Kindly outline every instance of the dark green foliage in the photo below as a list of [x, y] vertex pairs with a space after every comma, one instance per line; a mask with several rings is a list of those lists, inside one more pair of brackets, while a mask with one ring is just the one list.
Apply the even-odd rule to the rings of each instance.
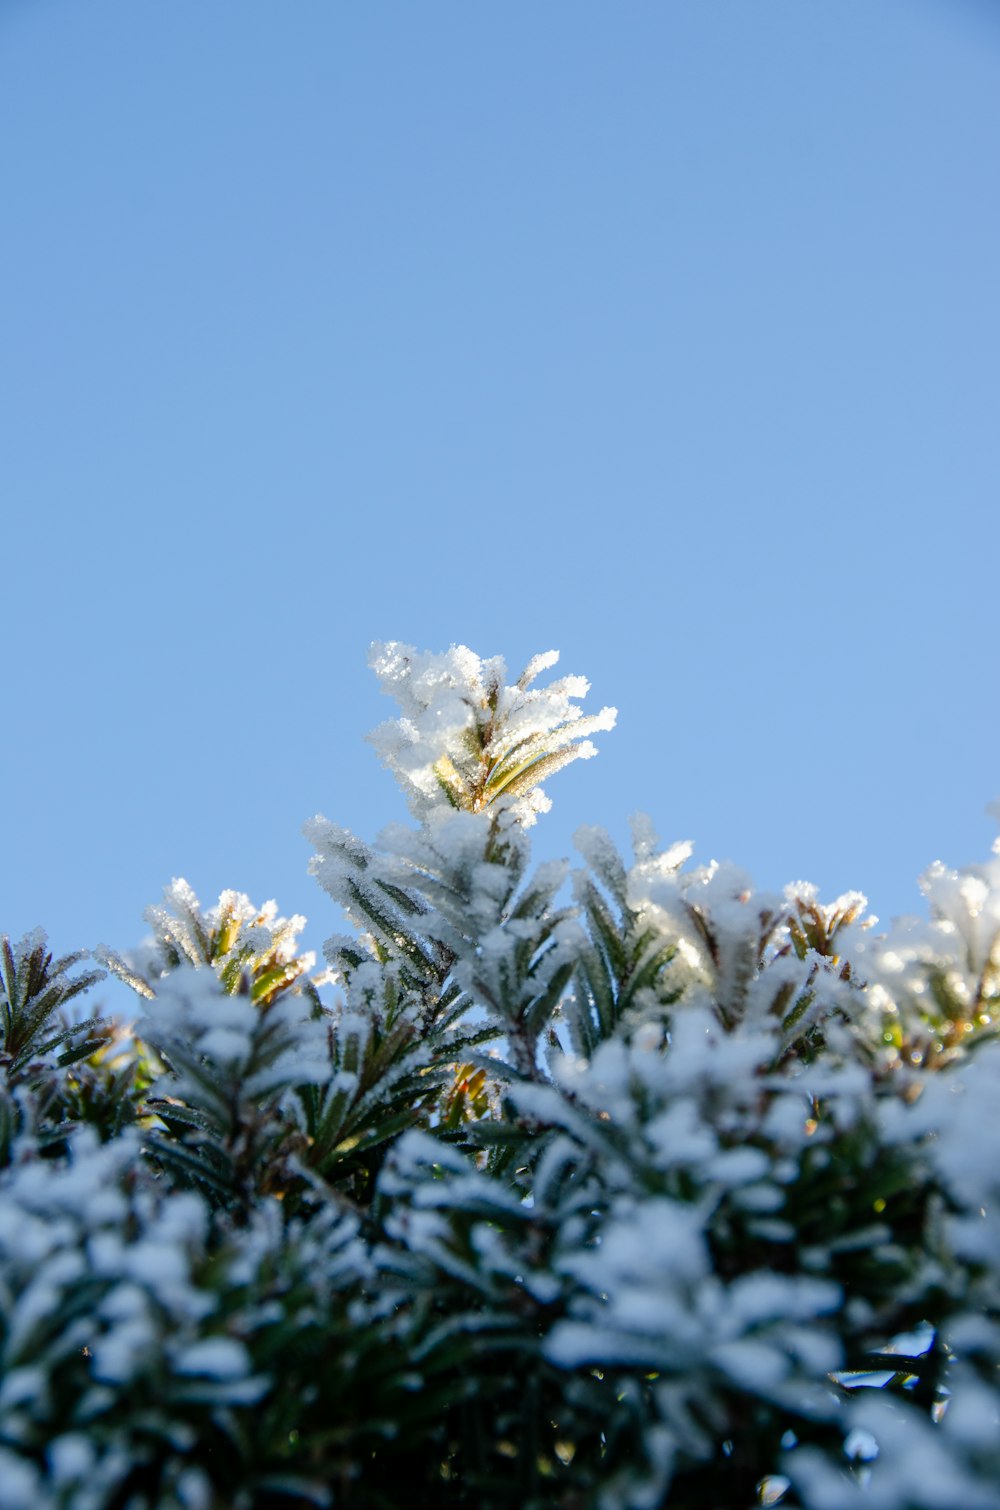
[[229, 891], [207, 912], [181, 881], [147, 915], [153, 941], [131, 956], [96, 954], [138, 994], [135, 1023], [81, 1017], [76, 999], [101, 978], [75, 954], [54, 962], [40, 936], [0, 949], [0, 1500], [1, 1510], [267, 1510], [310, 1505], [372, 1510], [740, 1510], [773, 1502], [797, 1510], [997, 1510], [1000, 1505], [1000, 1057], [993, 1041], [1000, 990], [1000, 860], [956, 874], [935, 866], [925, 880], [932, 918], [874, 938], [855, 893], [824, 907], [807, 886], [764, 897], [732, 866], [684, 870], [689, 846], [663, 850], [643, 822], [628, 867], [598, 829], [578, 834], [585, 863], [567, 900], [565, 865], [530, 866], [526, 832], [545, 805], [536, 782], [588, 748], [573, 741], [612, 718], [578, 719], [579, 679], [533, 688], [546, 656], [510, 687], [502, 663], [383, 646], [376, 662], [407, 716], [375, 737], [410, 796], [418, 826], [390, 831], [376, 849], [317, 818], [315, 873], [355, 930], [329, 940], [325, 977], [296, 946], [300, 925]]

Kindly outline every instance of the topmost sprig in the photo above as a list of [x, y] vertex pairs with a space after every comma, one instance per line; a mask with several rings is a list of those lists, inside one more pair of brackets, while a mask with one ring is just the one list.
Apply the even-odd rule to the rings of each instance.
[[403, 717], [381, 724], [368, 738], [400, 782], [415, 816], [423, 821], [448, 808], [474, 812], [507, 813], [525, 828], [551, 806], [539, 783], [577, 758], [589, 758], [597, 751], [586, 735], [614, 727], [616, 709], [605, 706], [597, 715], [584, 715], [576, 701], [590, 690], [584, 677], [567, 676], [540, 688], [532, 685], [540, 674], [558, 662], [558, 652], [550, 651], [534, 657], [513, 685], [506, 685], [507, 667], [501, 656], [482, 660], [465, 646], [454, 646], [443, 654], [423, 653], [398, 642], [373, 644], [369, 660], [384, 690], [398, 701]]

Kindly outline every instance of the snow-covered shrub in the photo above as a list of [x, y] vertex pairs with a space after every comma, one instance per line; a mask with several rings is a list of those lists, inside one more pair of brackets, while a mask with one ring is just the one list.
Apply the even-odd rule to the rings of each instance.
[[375, 648], [372, 665], [403, 711], [372, 738], [408, 796], [414, 820], [366, 844], [321, 817], [310, 821], [314, 873], [352, 928], [328, 939], [324, 974], [296, 946], [303, 922], [229, 891], [208, 911], [180, 881], [146, 914], [153, 936], [137, 950], [94, 954], [138, 993], [135, 1021], [121, 1025], [64, 1011], [100, 977], [76, 956], [53, 962], [40, 935], [3, 947], [0, 963], [0, 1506], [12, 1510], [226, 1510], [287, 1505], [732, 1510], [768, 1503], [808, 1510], [989, 1510], [1000, 1502], [1000, 857], [958, 873], [935, 864], [923, 881], [931, 915], [879, 934], [859, 892], [826, 904], [803, 882], [768, 896], [732, 865], [690, 866], [691, 845], [662, 846], [646, 820], [636, 820], [630, 861], [595, 827], [578, 830], [579, 863], [531, 863], [528, 831], [549, 805], [539, 783], [593, 749], [588, 736], [614, 724], [614, 710], [582, 714], [583, 678], [537, 684], [557, 657], [538, 656], [519, 679], [462, 647], [436, 656], [393, 643]]

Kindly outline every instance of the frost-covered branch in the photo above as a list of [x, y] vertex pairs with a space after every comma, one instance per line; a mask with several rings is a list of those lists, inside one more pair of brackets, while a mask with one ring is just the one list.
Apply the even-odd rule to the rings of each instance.
[[461, 646], [436, 656], [393, 643], [375, 648], [372, 664], [403, 715], [372, 738], [409, 797], [413, 823], [390, 825], [370, 845], [322, 817], [309, 823], [313, 874], [347, 920], [327, 942], [325, 973], [297, 945], [304, 921], [229, 890], [209, 909], [179, 880], [145, 916], [152, 935], [136, 949], [94, 951], [136, 994], [135, 1021], [113, 1023], [78, 1007], [101, 978], [78, 954], [55, 960], [41, 934], [0, 949], [0, 1498], [5, 1510], [269, 1510], [279, 1503], [375, 1510], [398, 1503], [487, 1510], [687, 1510], [775, 1503], [794, 1510], [1000, 1510], [1000, 848], [980, 867], [932, 866], [922, 881], [929, 914], [880, 931], [859, 891], [826, 902], [804, 881], [769, 895], [729, 862], [693, 863], [690, 843], [660, 844], [649, 819], [636, 820], [628, 859], [593, 825], [575, 835], [582, 864], [531, 863], [529, 830], [548, 805], [540, 785], [614, 723], [613, 710], [583, 714], [581, 677], [538, 685], [556, 656], [537, 656], [519, 679]]

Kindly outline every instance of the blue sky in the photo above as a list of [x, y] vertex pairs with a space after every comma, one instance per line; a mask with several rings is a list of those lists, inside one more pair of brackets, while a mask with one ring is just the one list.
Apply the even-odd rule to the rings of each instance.
[[915, 877], [936, 856], [958, 864], [986, 855], [995, 830], [982, 808], [1000, 793], [996, 588], [1000, 511], [1000, 13], [973, 0], [739, 0], [479, 5], [173, 0], [0, 0], [0, 507], [3, 515], [4, 825], [0, 927], [15, 934], [42, 922], [58, 949], [140, 938], [142, 909], [179, 873], [208, 901], [225, 885], [309, 914], [313, 945], [339, 923], [307, 872], [301, 823], [318, 810], [370, 837], [402, 807], [362, 735], [390, 712], [365, 665], [372, 638], [506, 654], [513, 670], [552, 645], [621, 713], [599, 756], [553, 781], [554, 812], [535, 829], [539, 854], [565, 853], [577, 823], [603, 821], [623, 840], [629, 812], [645, 808], [667, 838], [694, 838], [697, 858], [734, 858], [768, 887], [807, 877], [828, 896], [857, 885], [884, 919], [918, 905]]

